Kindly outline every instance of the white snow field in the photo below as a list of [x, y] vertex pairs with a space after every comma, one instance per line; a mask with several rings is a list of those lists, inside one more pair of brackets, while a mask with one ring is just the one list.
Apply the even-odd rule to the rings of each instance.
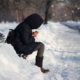
[[[27, 59], [25, 60], [22, 58], [18, 57], [18, 56], [11, 45], [6, 43], [0, 43], [0, 80], [80, 80], [80, 33], [77, 31], [69, 28], [64, 25], [61, 24], [57, 22], [58, 23], [52, 22], [50, 22], [46, 25], [40, 25], [42, 26], [38, 29], [39, 33], [37, 37], [36, 36], [36, 41], [40, 41], [44, 43], [45, 45], [44, 59], [44, 63], [43, 64], [44, 68], [48, 68], [50, 69], [50, 73], [44, 74], [40, 71], [39, 67], [35, 66], [35, 59], [37, 52], [35, 52], [27, 57]], [[8, 33], [9, 29], [12, 29], [16, 27], [18, 25], [14, 22], [15, 23], [6, 23], [2, 22], [1, 24], [0, 22], [0, 32], [4, 34], [5, 36], [6, 37]]]

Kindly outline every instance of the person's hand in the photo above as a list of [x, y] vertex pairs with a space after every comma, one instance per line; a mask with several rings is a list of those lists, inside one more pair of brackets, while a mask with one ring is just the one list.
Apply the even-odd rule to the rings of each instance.
[[36, 31], [32, 33], [32, 36], [35, 37], [37, 36], [38, 32], [39, 31]]

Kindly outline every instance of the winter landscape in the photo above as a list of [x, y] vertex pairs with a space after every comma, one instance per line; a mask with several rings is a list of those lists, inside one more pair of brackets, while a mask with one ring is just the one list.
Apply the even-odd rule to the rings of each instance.
[[[40, 41], [44, 43], [45, 45], [44, 62], [44, 67], [50, 69], [50, 73], [44, 74], [40, 71], [39, 67], [35, 66], [35, 60], [36, 52], [33, 53], [30, 57], [28, 56], [26, 60], [18, 56], [13, 48], [10, 44], [4, 43], [4, 41], [1, 41], [0, 46], [0, 80], [80, 80], [80, 33], [79, 31], [80, 27], [80, 23], [78, 22], [66, 22], [62, 23], [58, 22], [48, 22], [48, 24], [46, 25], [43, 24], [38, 30], [39, 32], [38, 36], [36, 37], [36, 41]], [[9, 31], [9, 29], [14, 29], [18, 24], [14, 22], [13, 23], [5, 22], [7, 23], [1, 22], [0, 25], [0, 33], [2, 33], [5, 37], [6, 38]], [[79, 27], [77, 29], [73, 29], [77, 27], [75, 26]]]

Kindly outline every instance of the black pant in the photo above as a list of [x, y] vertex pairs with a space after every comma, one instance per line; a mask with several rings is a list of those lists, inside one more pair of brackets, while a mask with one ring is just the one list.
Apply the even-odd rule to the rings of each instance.
[[34, 49], [34, 51], [38, 51], [37, 54], [38, 57], [43, 57], [44, 52], [44, 48], [45, 48], [44, 44], [40, 42], [38, 42], [38, 46]]

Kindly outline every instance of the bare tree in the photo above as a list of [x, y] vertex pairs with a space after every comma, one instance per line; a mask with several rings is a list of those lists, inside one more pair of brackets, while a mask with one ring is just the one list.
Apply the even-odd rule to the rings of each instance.
[[45, 20], [44, 24], [47, 24], [48, 20], [49, 9], [53, 1], [54, 0], [46, 0], [46, 4], [45, 13]]
[[72, 20], [79, 20], [80, 18], [80, 0], [75, 1], [77, 0], [70, 0], [70, 4], [69, 8], [71, 11], [72, 16]]

